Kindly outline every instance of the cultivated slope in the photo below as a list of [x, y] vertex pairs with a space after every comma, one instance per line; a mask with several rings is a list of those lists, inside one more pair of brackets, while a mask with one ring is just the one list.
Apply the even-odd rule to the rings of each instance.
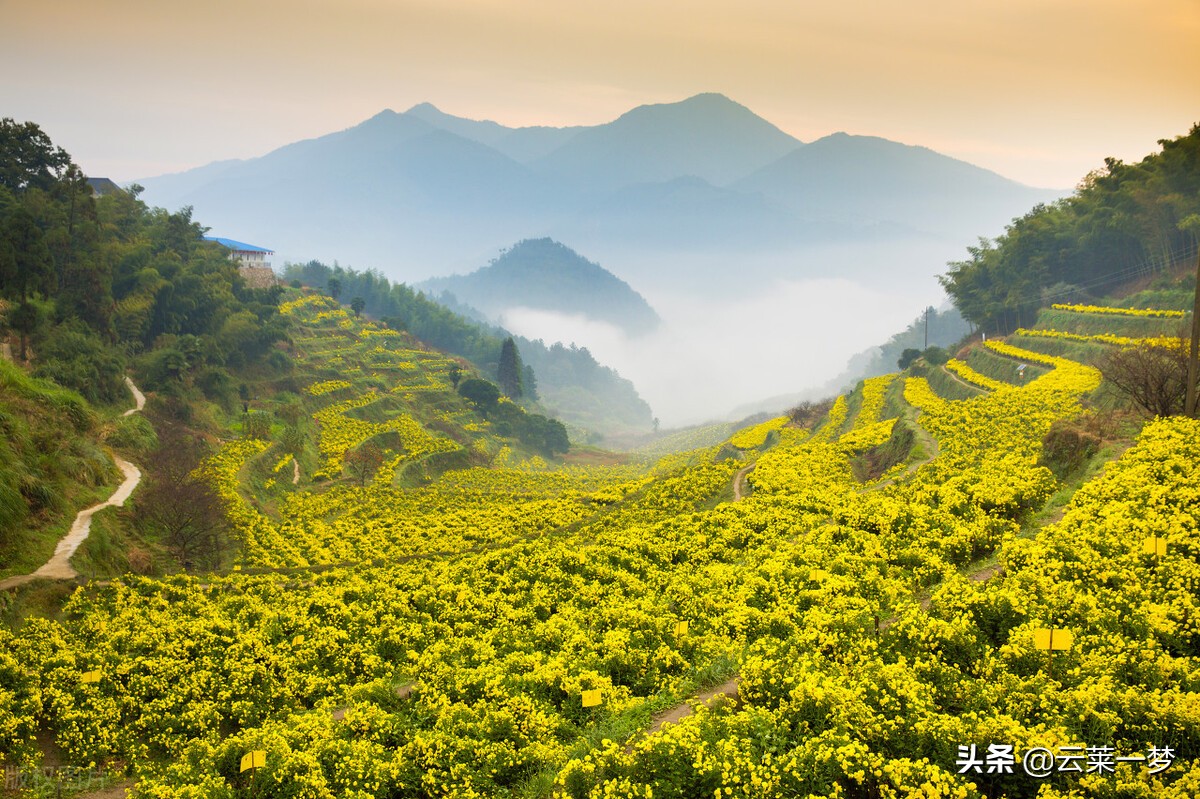
[[[1179, 799], [1195, 795], [1199, 656], [1196, 480], [1200, 474], [1200, 422], [1155, 419], [1134, 442], [1113, 441], [1065, 484], [1038, 462], [1051, 424], [1076, 415], [1101, 378], [1091, 366], [989, 340], [994, 357], [1045, 366], [1042, 375], [1019, 386], [998, 382], [969, 401], [947, 401], [923, 377], [883, 375], [840, 398], [812, 431], [775, 419], [738, 432], [726, 444], [642, 466], [548, 468], [484, 453], [490, 465], [441, 472], [407, 485], [392, 472], [363, 486], [305, 484], [281, 494], [260, 483], [260, 445], [232, 441], [212, 464], [246, 540], [247, 564], [326, 564], [317, 571], [120, 580], [80, 591], [60, 618], [0, 629], [0, 674], [13, 700], [0, 705], [0, 757], [33, 765], [51, 738], [72, 763], [127, 763], [141, 794], [359, 795], [593, 796], [614, 795], [804, 797], [852, 795], [1012, 796], [1047, 778], [1056, 796], [1092, 796], [1098, 779], [1131, 794]], [[318, 400], [321, 443], [392, 423], [354, 416], [380, 402], [358, 382], [378, 379], [377, 394], [445, 393], [410, 342], [381, 347], [380, 374], [354, 372], [376, 331], [316, 303], [290, 306], [309, 326], [298, 342], [309, 366], [343, 374], [304, 389]], [[738, 673], [738, 700], [642, 735], [654, 715]], [[1111, 775], [1029, 774], [1026, 753], [1064, 757], [1089, 745], [1114, 756]], [[391, 429], [407, 442], [450, 440], [483, 423], [451, 414], [442, 429]], [[859, 465], [906, 436], [908, 457], [861, 482]], [[1045, 524], [1042, 509], [1073, 494], [1060, 522]], [[255, 750], [265, 753], [262, 767], [241, 772], [239, 762]], [[1013, 769], [987, 774], [985, 757], [1006, 763], [1010, 746]], [[1100, 462], [1126, 445], [1130, 448], [1103, 471]]]

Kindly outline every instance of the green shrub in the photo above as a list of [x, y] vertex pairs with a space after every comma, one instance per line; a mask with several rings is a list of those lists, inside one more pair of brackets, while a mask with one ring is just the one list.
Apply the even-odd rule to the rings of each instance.
[[1039, 464], [1050, 469], [1059, 480], [1065, 480], [1080, 469], [1099, 449], [1102, 442], [1100, 437], [1083, 427], [1074, 420], [1060, 419], [1053, 423], [1043, 439], [1043, 446]]
[[114, 429], [107, 438], [107, 443], [111, 446], [142, 455], [151, 451], [158, 446], [158, 437], [151, 423], [140, 413], [119, 418]]

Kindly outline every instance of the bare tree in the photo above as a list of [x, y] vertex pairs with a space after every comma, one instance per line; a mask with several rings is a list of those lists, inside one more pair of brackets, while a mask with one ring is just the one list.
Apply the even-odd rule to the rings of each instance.
[[359, 479], [360, 485], [364, 485], [367, 478], [375, 474], [383, 462], [384, 454], [380, 447], [373, 442], [367, 442], [355, 450], [346, 453], [344, 459], [352, 474]]
[[157, 536], [187, 570], [220, 568], [226, 550], [229, 546], [229, 525], [219, 496], [203, 477], [194, 472], [203, 455], [203, 448], [186, 435], [165, 426], [160, 433], [160, 446], [146, 463], [146, 477], [143, 488], [138, 492], [134, 514], [135, 523], [146, 533]]
[[832, 407], [835, 402], [831, 397], [817, 401], [804, 400], [787, 412], [791, 422], [803, 427], [810, 427], [824, 417]]
[[1182, 338], [1161, 343], [1144, 343], [1122, 349], [1107, 356], [1099, 365], [1105, 379], [1147, 413], [1160, 416], [1176, 415], [1183, 412], [1188, 380], [1188, 343]]

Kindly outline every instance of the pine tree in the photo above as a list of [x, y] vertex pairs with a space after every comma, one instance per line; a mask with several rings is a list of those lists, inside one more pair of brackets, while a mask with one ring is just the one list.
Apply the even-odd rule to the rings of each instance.
[[499, 386], [506, 396], [512, 399], [519, 399], [522, 395], [522, 367], [519, 355], [513, 338], [509, 336], [502, 344], [497, 375]]

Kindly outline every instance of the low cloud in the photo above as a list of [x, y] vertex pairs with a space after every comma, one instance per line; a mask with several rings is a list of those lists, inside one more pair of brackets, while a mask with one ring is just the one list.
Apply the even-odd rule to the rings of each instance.
[[613, 326], [583, 317], [526, 308], [508, 309], [501, 320], [505, 328], [528, 338], [587, 347], [602, 364], [613, 367], [634, 384], [666, 427], [725, 417], [740, 405], [821, 385], [842, 372], [850, 355], [885, 341], [908, 324], [931, 297], [927, 283], [900, 294], [894, 286], [878, 287], [842, 277], [763, 283], [760, 293], [723, 301], [674, 295], [648, 296], [664, 322], [653, 334], [631, 338]]

